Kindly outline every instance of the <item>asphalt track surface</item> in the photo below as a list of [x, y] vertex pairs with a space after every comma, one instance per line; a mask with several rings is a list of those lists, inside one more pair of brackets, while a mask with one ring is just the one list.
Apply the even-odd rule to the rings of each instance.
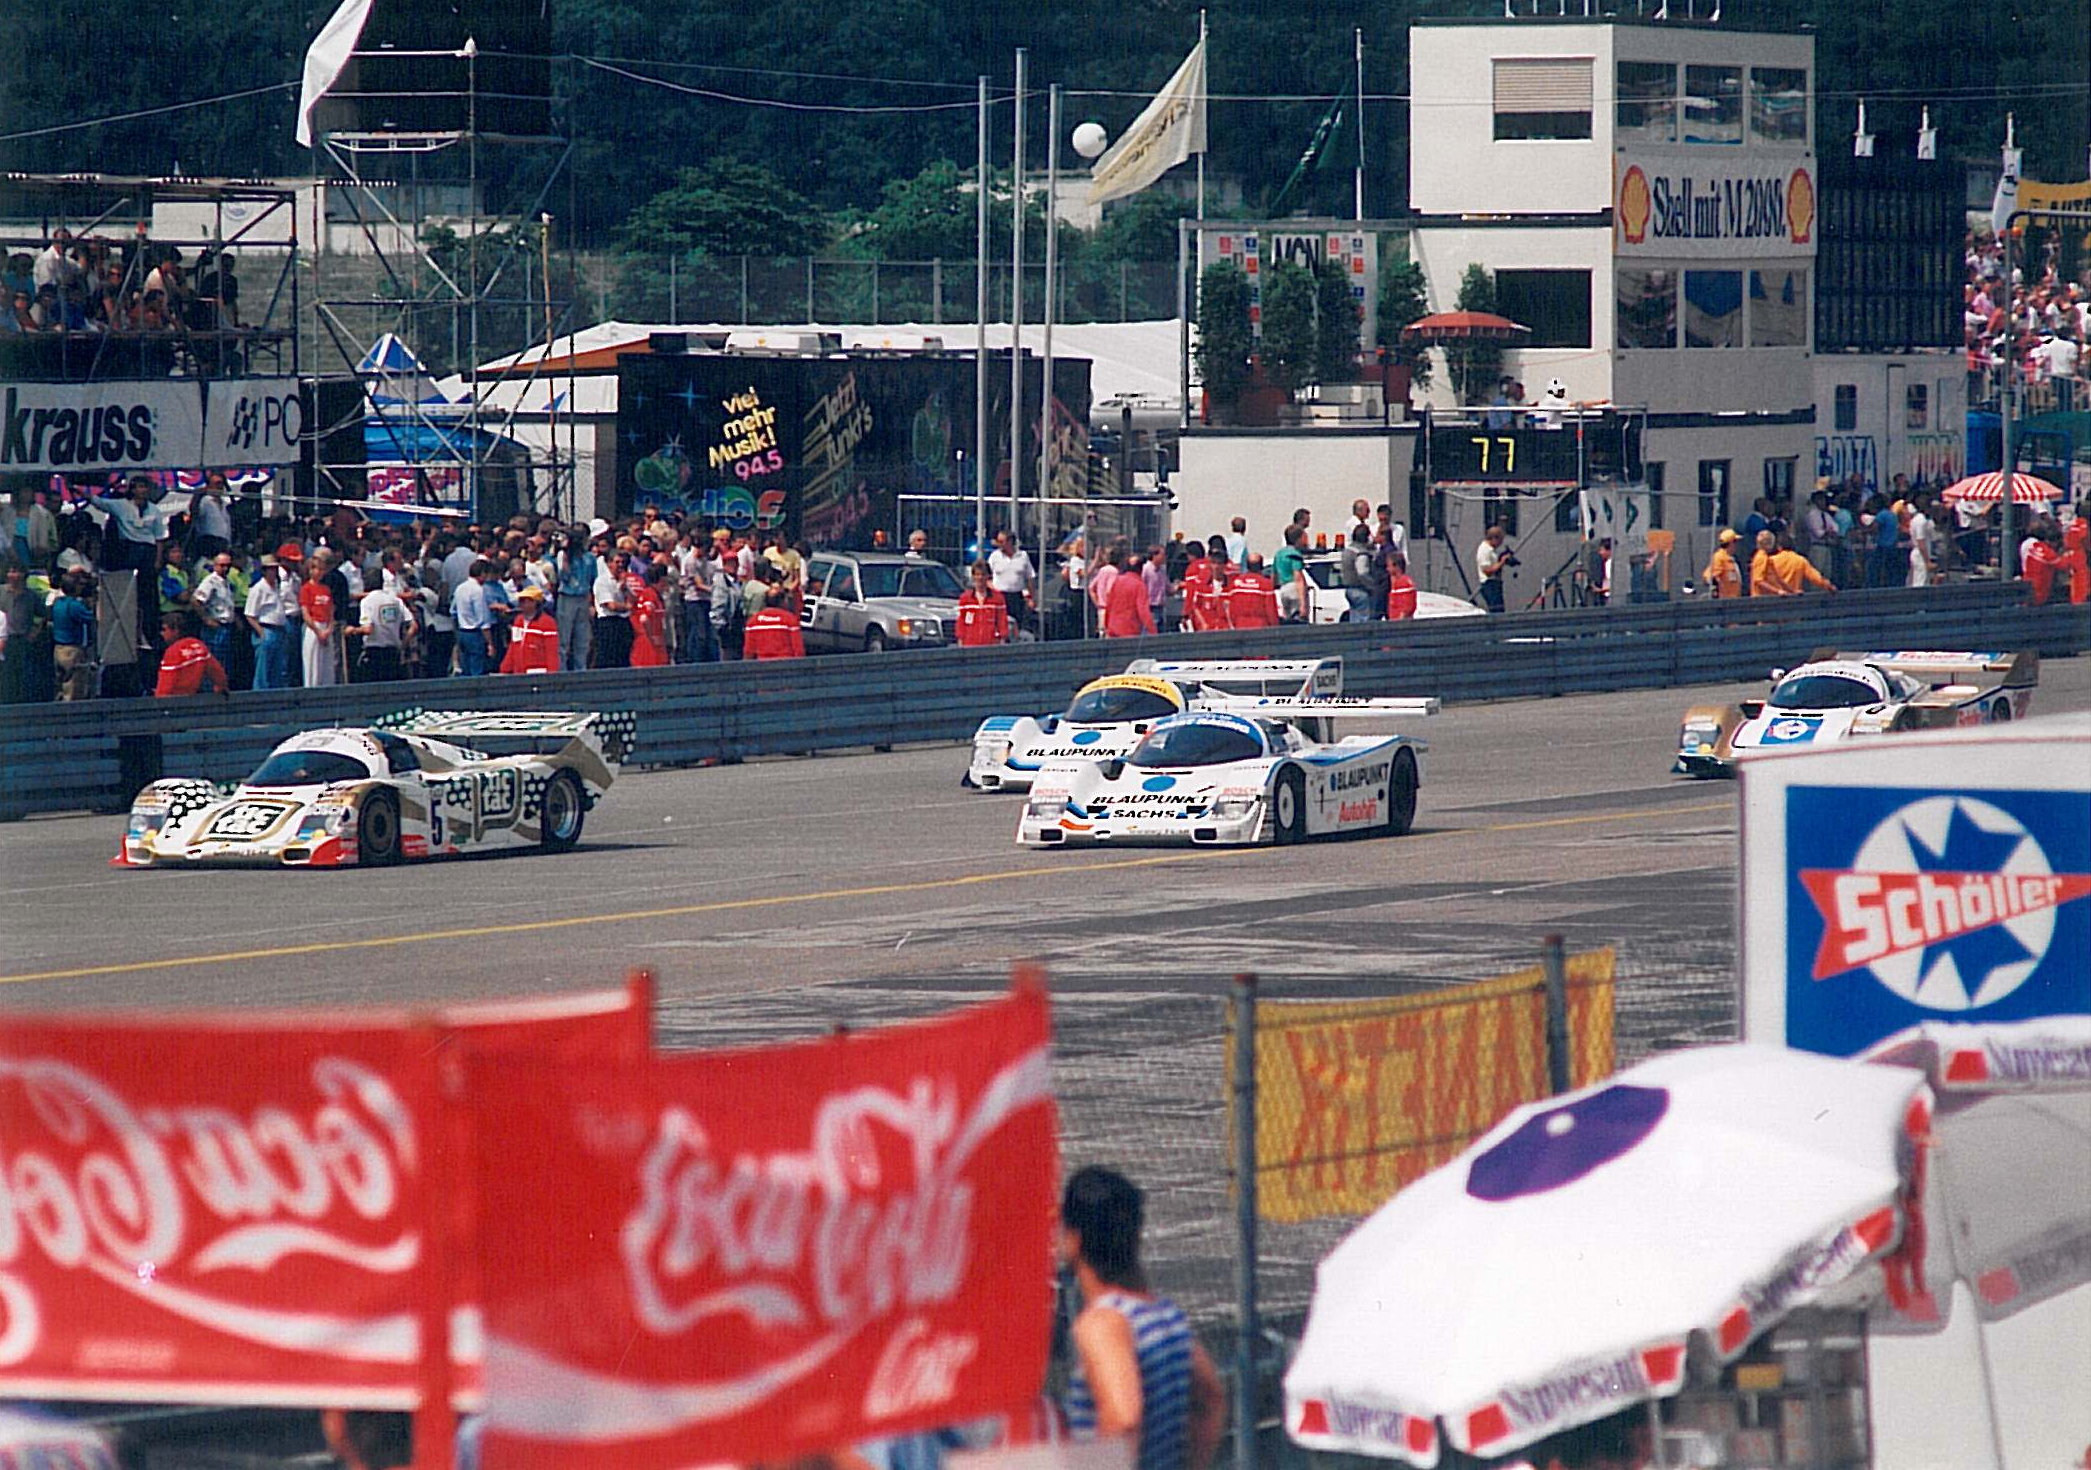
[[[373, 871], [111, 870], [123, 817], [47, 817], [0, 827], [0, 1009], [414, 1004], [615, 984], [637, 966], [655, 971], [661, 1044], [706, 1047], [796, 1037], [924, 1014], [1001, 990], [1014, 961], [1040, 960], [1051, 975], [1064, 1157], [1123, 1165], [1150, 1190], [1149, 1255], [1158, 1279], [1209, 1329], [1225, 1330], [1233, 1245], [1226, 1164], [1224, 998], [1232, 974], [1253, 970], [1272, 996], [1377, 995], [1497, 974], [1533, 963], [1543, 934], [1619, 949], [1617, 1028], [1622, 1063], [1658, 1048], [1734, 1036], [1735, 786], [1668, 775], [1679, 713], [1688, 704], [1751, 696], [1762, 686], [1720, 686], [1456, 706], [1417, 728], [1429, 740], [1416, 831], [1401, 839], [1355, 839], [1286, 849], [1037, 851], [1014, 845], [1018, 798], [960, 790], [965, 747], [943, 745], [689, 770], [627, 771], [592, 817], [581, 849], [560, 857], [508, 853]], [[1297, 1322], [1318, 1260], [1353, 1222], [1264, 1227], [1260, 1289], [1272, 1321]], [[2091, 658], [2046, 663], [2034, 712], [2091, 709]]]

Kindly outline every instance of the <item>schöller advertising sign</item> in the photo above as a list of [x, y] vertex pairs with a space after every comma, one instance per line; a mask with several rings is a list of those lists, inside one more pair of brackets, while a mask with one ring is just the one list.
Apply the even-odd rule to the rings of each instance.
[[11, 382], [0, 385], [0, 472], [79, 473], [97, 478], [114, 471], [289, 466], [297, 461], [306, 418], [299, 383], [294, 377], [204, 382], [199, 380], [73, 382]]
[[1623, 257], [1785, 258], [1815, 254], [1819, 210], [1812, 156], [1709, 158], [1696, 151], [1689, 155], [1658, 158], [1621, 153], [1615, 160], [1614, 214], [1616, 246]]
[[1853, 1055], [1922, 1021], [2001, 1022], [2091, 1014], [2091, 766], [2083, 758], [2091, 721], [2070, 716], [1997, 727], [1894, 737], [1747, 759], [1739, 767], [1742, 795], [1741, 958], [1744, 1038], [1841, 1056]]

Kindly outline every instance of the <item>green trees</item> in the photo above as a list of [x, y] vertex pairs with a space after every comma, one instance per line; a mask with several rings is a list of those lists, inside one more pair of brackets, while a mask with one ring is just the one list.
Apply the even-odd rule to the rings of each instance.
[[1212, 405], [1224, 412], [1233, 406], [1248, 382], [1252, 344], [1248, 279], [1240, 266], [1230, 261], [1219, 261], [1205, 269], [1199, 281], [1197, 362], [1200, 380]]
[[1381, 268], [1376, 315], [1376, 336], [1387, 347], [1395, 360], [1409, 367], [1411, 384], [1418, 389], [1427, 388], [1433, 376], [1433, 363], [1429, 348], [1401, 340], [1401, 329], [1429, 313], [1421, 265], [1411, 261], [1384, 263]]
[[1272, 386], [1291, 391], [1313, 379], [1316, 359], [1315, 278], [1306, 268], [1289, 262], [1277, 262], [1268, 266], [1263, 274], [1260, 355], [1264, 376]]
[[618, 233], [619, 245], [628, 253], [707, 257], [738, 255], [789, 256], [813, 253], [827, 242], [834, 228], [828, 216], [761, 166], [720, 158], [704, 165], [680, 169], [674, 183], [631, 211]]
[[[1445, 349], [1455, 388], [1463, 403], [1477, 402], [1490, 391], [1499, 376], [1502, 358], [1502, 346], [1490, 342], [1460, 341], [1449, 344]], [[1457, 310], [1494, 314], [1498, 310], [1495, 286], [1492, 274], [1478, 263], [1469, 263], [1462, 276], [1456, 303]]]
[[1352, 377], [1361, 342], [1362, 309], [1352, 294], [1350, 281], [1340, 261], [1323, 260], [1314, 276], [1316, 329], [1313, 363], [1315, 382], [1328, 383]]

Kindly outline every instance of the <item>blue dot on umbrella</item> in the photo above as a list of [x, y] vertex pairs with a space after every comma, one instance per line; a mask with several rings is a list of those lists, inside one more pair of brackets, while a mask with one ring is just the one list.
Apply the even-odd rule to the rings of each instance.
[[1475, 1158], [1468, 1170], [1467, 1193], [1479, 1199], [1497, 1203], [1545, 1193], [1571, 1184], [1626, 1153], [1650, 1135], [1667, 1111], [1670, 1097], [1666, 1089], [1617, 1084], [1580, 1099], [1533, 1114], [1510, 1135]]

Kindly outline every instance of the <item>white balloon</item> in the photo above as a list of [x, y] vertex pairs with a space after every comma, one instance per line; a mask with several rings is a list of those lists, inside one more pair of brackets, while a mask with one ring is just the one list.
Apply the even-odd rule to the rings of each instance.
[[1108, 143], [1108, 136], [1104, 128], [1098, 123], [1092, 121], [1079, 124], [1072, 134], [1072, 144], [1078, 154], [1085, 158], [1094, 159], [1104, 151]]

